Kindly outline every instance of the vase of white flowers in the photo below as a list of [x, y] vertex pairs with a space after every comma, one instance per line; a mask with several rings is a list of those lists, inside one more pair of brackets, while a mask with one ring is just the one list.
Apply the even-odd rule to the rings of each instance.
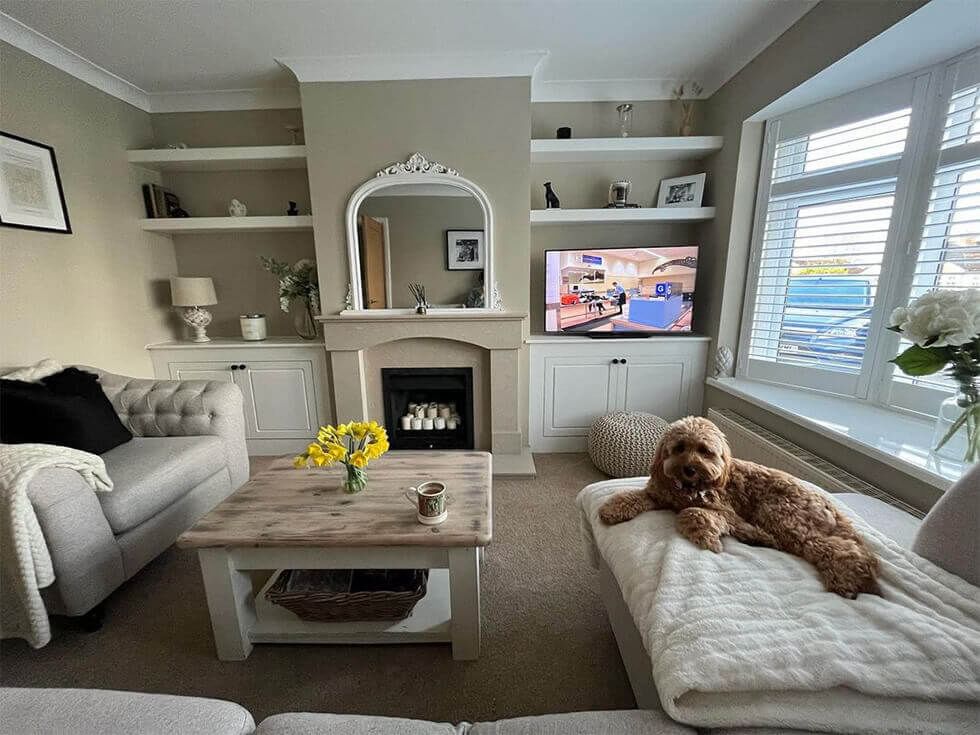
[[908, 306], [895, 309], [891, 315], [889, 329], [900, 333], [913, 344], [892, 360], [906, 375], [921, 377], [944, 371], [957, 387], [956, 394], [944, 400], [939, 409], [934, 437], [936, 453], [969, 462], [980, 460], [980, 347], [980, 289], [959, 290], [933, 290], [914, 300]]
[[319, 313], [320, 304], [317, 271], [315, 262], [310, 259], [302, 259], [291, 265], [272, 258], [259, 256], [264, 268], [279, 278], [279, 298], [281, 310], [285, 313], [293, 312], [295, 332], [302, 338], [311, 340], [317, 338], [317, 325], [314, 317]]

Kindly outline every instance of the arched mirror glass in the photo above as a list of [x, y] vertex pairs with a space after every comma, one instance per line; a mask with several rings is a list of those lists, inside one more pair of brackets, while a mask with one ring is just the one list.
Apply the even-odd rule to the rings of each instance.
[[443, 166], [422, 159], [413, 163], [414, 156], [407, 163], [390, 166], [355, 192], [348, 207], [348, 250], [351, 261], [352, 309], [414, 309], [419, 305], [421, 285], [427, 309], [454, 308], [487, 308], [485, 283], [492, 282], [491, 219], [489, 203], [479, 187]]

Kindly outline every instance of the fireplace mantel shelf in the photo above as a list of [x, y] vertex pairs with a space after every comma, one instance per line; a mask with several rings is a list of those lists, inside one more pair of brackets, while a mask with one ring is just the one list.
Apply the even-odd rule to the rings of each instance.
[[343, 311], [338, 314], [324, 315], [315, 318], [321, 323], [332, 322], [371, 321], [384, 322], [389, 322], [393, 320], [418, 322], [435, 321], [521, 321], [527, 318], [527, 312], [513, 312], [484, 309], [432, 309], [425, 315], [416, 314], [411, 308], [403, 310], [379, 310]]

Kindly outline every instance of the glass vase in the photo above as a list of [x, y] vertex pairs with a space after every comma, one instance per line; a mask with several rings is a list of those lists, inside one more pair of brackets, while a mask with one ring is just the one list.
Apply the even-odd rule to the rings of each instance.
[[963, 462], [976, 462], [980, 457], [980, 402], [975, 388], [971, 386], [961, 387], [954, 396], [950, 396], [941, 403], [936, 421], [933, 438], [934, 451], [939, 456]]
[[318, 337], [317, 325], [312, 307], [308, 302], [302, 301], [296, 301], [292, 308], [294, 330], [299, 337], [306, 340], [314, 340]]
[[362, 468], [355, 467], [354, 465], [345, 465], [346, 471], [345, 478], [342, 484], [342, 488], [345, 493], [354, 494], [361, 492], [365, 489], [367, 482], [367, 476], [366, 471]]

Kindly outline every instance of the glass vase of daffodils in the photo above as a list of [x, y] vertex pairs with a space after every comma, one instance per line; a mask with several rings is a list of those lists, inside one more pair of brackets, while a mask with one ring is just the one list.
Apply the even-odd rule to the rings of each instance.
[[316, 439], [307, 447], [306, 451], [295, 458], [294, 463], [297, 468], [330, 466], [336, 463], [344, 465], [345, 473], [342, 489], [347, 493], [354, 494], [363, 491], [368, 483], [366, 469], [370, 461], [378, 458], [388, 451], [389, 445], [387, 434], [384, 428], [375, 421], [368, 422], [352, 422], [335, 426], [320, 426]]

